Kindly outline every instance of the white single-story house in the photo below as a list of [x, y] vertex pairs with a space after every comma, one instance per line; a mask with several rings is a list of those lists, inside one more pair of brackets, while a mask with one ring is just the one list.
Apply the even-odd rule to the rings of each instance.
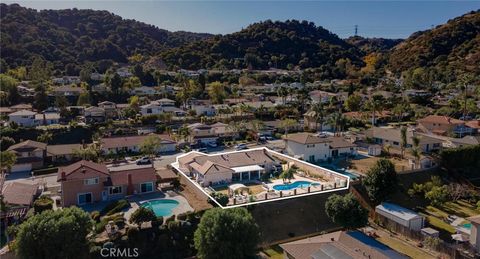
[[147, 137], [152, 136], [157, 136], [161, 141], [160, 148], [156, 151], [159, 153], [168, 152], [172, 152], [176, 151], [177, 143], [174, 141], [167, 135], [149, 134], [151, 135], [125, 136], [105, 138], [101, 138], [101, 149], [104, 154], [108, 154], [110, 153], [115, 154], [119, 152], [126, 152], [137, 153], [141, 152], [141, 146], [143, 142]]

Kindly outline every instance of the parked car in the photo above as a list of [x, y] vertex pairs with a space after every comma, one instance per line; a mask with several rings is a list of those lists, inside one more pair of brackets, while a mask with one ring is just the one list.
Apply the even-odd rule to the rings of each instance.
[[237, 150], [241, 150], [248, 149], [247, 145], [245, 144], [239, 144], [235, 146], [236, 151]]
[[213, 142], [208, 142], [207, 145], [207, 147], [214, 148], [216, 148], [218, 146], [217, 143]]
[[202, 148], [194, 149], [194, 151], [206, 153], [208, 152], [207, 148], [203, 147]]
[[149, 157], [143, 157], [141, 158], [136, 160], [136, 164], [139, 165], [143, 165], [150, 164], [152, 163]]

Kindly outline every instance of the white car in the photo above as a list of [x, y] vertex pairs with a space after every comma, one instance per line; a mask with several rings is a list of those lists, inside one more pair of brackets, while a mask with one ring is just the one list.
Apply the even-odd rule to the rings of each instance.
[[241, 150], [248, 149], [247, 145], [245, 144], [239, 144], [235, 146], [236, 151], [237, 150]]
[[143, 157], [141, 158], [136, 160], [136, 164], [139, 165], [143, 165], [150, 164], [152, 163], [149, 157]]

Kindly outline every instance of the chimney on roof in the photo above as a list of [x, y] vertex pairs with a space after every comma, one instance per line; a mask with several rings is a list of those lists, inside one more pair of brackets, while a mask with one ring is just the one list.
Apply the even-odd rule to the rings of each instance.
[[62, 181], [66, 179], [66, 175], [64, 171], [62, 171], [61, 174], [61, 179]]
[[132, 175], [130, 174], [127, 175], [128, 179], [127, 190], [127, 195], [132, 195], [134, 190], [132, 180]]

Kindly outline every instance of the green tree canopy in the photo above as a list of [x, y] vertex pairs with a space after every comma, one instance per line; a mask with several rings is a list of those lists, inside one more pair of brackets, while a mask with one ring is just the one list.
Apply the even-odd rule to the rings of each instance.
[[364, 179], [363, 183], [371, 200], [377, 204], [378, 204], [384, 201], [396, 190], [397, 184], [397, 176], [394, 164], [388, 159], [383, 158], [378, 160], [374, 166], [370, 168], [365, 179]]
[[205, 212], [194, 235], [194, 239], [195, 247], [198, 251], [197, 256], [202, 259], [221, 259], [225, 258], [236, 259], [241, 259], [251, 257], [255, 254], [256, 248], [259, 241], [259, 230], [251, 214], [244, 208], [236, 208], [228, 209], [214, 208]]
[[152, 156], [156, 154], [157, 154], [158, 151], [161, 145], [161, 140], [158, 136], [154, 135], [151, 135], [144, 139], [140, 146], [140, 150], [143, 154]]
[[130, 223], [134, 223], [138, 225], [140, 229], [142, 223], [156, 220], [156, 216], [152, 209], [140, 206], [137, 210], [133, 212], [130, 218]]
[[47, 210], [28, 219], [20, 225], [16, 238], [17, 252], [20, 258], [29, 259], [35, 259], [40, 258], [49, 259], [84, 258], [87, 254], [89, 250], [87, 235], [90, 231], [93, 223], [88, 213], [76, 207], [72, 207], [59, 210]]
[[17, 157], [13, 152], [7, 151], [3, 151], [1, 152], [0, 153], [0, 164], [2, 169], [6, 169], [9, 170], [15, 163], [17, 159]]
[[225, 86], [221, 83], [217, 81], [218, 82], [213, 82], [209, 84], [208, 85], [208, 92], [209, 96], [214, 103], [223, 103], [224, 100], [227, 96], [226, 89], [225, 91]]
[[368, 221], [368, 211], [362, 207], [358, 201], [351, 192], [343, 196], [335, 194], [330, 196], [325, 204], [325, 210], [328, 217], [334, 222], [343, 226], [348, 229], [353, 229], [365, 226]]

